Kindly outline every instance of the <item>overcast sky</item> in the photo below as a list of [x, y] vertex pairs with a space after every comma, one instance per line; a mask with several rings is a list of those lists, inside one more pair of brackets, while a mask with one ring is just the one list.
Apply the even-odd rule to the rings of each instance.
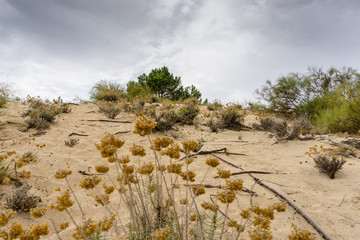
[[308, 65], [326, 68], [348, 66], [360, 70], [360, 0], [180, 0], [4, 0], [0, 0], [0, 82], [8, 82], [17, 95], [23, 97], [28, 94], [52, 99], [60, 96], [69, 101], [77, 96], [88, 100], [91, 87], [100, 80], [114, 81], [124, 85], [131, 80], [136, 80], [138, 75], [166, 65], [173, 74], [181, 77], [183, 86], [194, 84], [203, 94], [203, 99], [219, 99], [223, 102], [242, 102], [255, 99], [254, 91], [265, 83], [268, 79], [274, 81], [279, 77], [290, 72], [306, 72]]

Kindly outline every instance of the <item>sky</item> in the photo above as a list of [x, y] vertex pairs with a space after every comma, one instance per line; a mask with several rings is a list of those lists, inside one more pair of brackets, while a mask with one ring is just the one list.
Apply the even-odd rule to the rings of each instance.
[[0, 0], [0, 81], [9, 84], [15, 95], [23, 98], [28, 95], [52, 99], [60, 96], [68, 102], [76, 98], [89, 99], [89, 92], [94, 85], [101, 80], [115, 82], [125, 86], [128, 81], [135, 80], [142, 73], [148, 74], [152, 69], [167, 66], [175, 76], [180, 76], [184, 86], [195, 85], [203, 95], [203, 99], [242, 103], [257, 100], [255, 90], [261, 87], [267, 79], [275, 82], [277, 78], [292, 72], [305, 73], [309, 67], [350, 67], [360, 70], [360, 1], [354, 0], [145, 0]]

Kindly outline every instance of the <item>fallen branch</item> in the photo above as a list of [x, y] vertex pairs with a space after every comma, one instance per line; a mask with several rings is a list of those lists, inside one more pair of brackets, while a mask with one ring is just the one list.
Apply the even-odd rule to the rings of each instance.
[[76, 136], [88, 136], [90, 135], [82, 134], [81, 134], [73, 132], [74, 133], [69, 134], [68, 136], [70, 137], [75, 135]]
[[[314, 222], [291, 201], [281, 194], [274, 189], [269, 186], [265, 184], [259, 179], [255, 177], [250, 173], [247, 174], [257, 183], [261, 186], [269, 190], [275, 194], [277, 196], [284, 200], [297, 212], [317, 231], [323, 239], [327, 240], [331, 240], [330, 239]], [[244, 169], [229, 162], [213, 154], [212, 155], [216, 157], [220, 160], [236, 168], [240, 169], [244, 171]]]
[[87, 176], [102, 175], [103, 174], [97, 174], [99, 173], [94, 174], [90, 173], [86, 173], [85, 171], [81, 170], [77, 171], [82, 175]]
[[213, 156], [217, 158], [223, 162], [229, 165], [242, 170], [244, 171], [244, 169], [238, 166], [223, 159], [213, 154], [210, 154]]
[[205, 155], [214, 153], [218, 153], [223, 151], [226, 152], [226, 148], [222, 148], [220, 149], [213, 150], [207, 151], [200, 151], [196, 153], [192, 154], [189, 154], [189, 155], [182, 158], [177, 161], [181, 161], [187, 157], [191, 157], [199, 155]]
[[258, 178], [254, 177], [250, 174], [249, 174], [254, 180], [257, 183], [261, 186], [264, 187], [272, 192], [279, 197], [284, 200], [297, 212], [315, 229], [320, 235], [323, 239], [327, 240], [331, 240], [330, 239], [314, 222], [303, 212], [295, 205], [294, 205], [292, 201], [291, 201], [281, 194], [274, 189], [270, 187], [262, 182]]
[[125, 121], [115, 120], [111, 120], [99, 119], [97, 120], [91, 119], [87, 120], [80, 120], [82, 121], [97, 122], [95, 121], [103, 122], [118, 123], [133, 123], [130, 121]]
[[[231, 173], [231, 176], [239, 175], [244, 174], [252, 174], [250, 173], [255, 174], [274, 174], [276, 173], [261, 171], [243, 171], [241, 172]], [[215, 176], [217, 177], [213, 177], [215, 178], [219, 178], [219, 176]]]
[[120, 134], [128, 133], [132, 131], [118, 131], [120, 132], [116, 132], [115, 135]]
[[[217, 185], [218, 186], [207, 184], [184, 184], [184, 186], [204, 186], [206, 188], [217, 188], [219, 189], [224, 188], [228, 188], [227, 186]], [[244, 187], [243, 186], [242, 192], [247, 192], [245, 193], [253, 194], [257, 196], [256, 192], [255, 192]]]

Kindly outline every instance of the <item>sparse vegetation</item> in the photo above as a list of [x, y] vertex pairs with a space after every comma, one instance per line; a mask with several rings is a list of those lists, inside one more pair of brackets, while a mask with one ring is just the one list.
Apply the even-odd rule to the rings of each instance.
[[100, 111], [104, 113], [105, 116], [111, 119], [113, 119], [118, 115], [120, 114], [122, 108], [119, 102], [112, 102], [101, 101], [97, 102], [97, 104], [98, 108], [99, 106]]
[[246, 111], [241, 109], [241, 106], [234, 104], [229, 103], [219, 111], [219, 120], [220, 118], [222, 128], [232, 129], [239, 130], [244, 127], [243, 122], [244, 124], [244, 118], [246, 114]]
[[29, 191], [31, 188], [31, 186], [26, 184], [14, 190], [11, 196], [6, 197], [6, 201], [5, 206], [6, 208], [11, 209], [18, 212], [18, 211], [29, 212], [31, 208], [36, 208], [37, 205], [40, 199], [38, 196], [30, 195], [29, 196]]
[[351, 148], [347, 146], [347, 147], [342, 146], [338, 147], [326, 148], [321, 145], [318, 147], [316, 144], [313, 148], [312, 146], [309, 151], [304, 154], [309, 155], [307, 156], [312, 157], [315, 163], [317, 168], [322, 172], [327, 174], [331, 179], [335, 179], [335, 174], [340, 170], [346, 161], [344, 158], [349, 157], [350, 153], [356, 151], [356, 149], [351, 149]]
[[30, 105], [28, 110], [21, 115], [28, 118], [24, 120], [26, 121], [28, 128], [33, 128], [40, 130], [49, 128], [51, 124], [55, 121], [56, 116], [62, 113], [69, 113], [70, 111], [68, 104], [60, 103], [62, 104], [55, 103], [51, 103], [48, 101], [44, 101], [39, 98], [28, 97], [27, 102]]
[[94, 85], [90, 93], [90, 98], [95, 101], [105, 101], [116, 102], [120, 100], [125, 97], [125, 89], [120, 85], [116, 83], [103, 80], [102, 80]]
[[6, 104], [9, 100], [11, 93], [9, 85], [3, 82], [1, 82], [0, 85], [0, 108], [4, 108], [6, 105]]
[[312, 122], [317, 126], [322, 133], [328, 133], [345, 132], [354, 133], [358, 131], [360, 127], [359, 106], [360, 101], [359, 86], [360, 74], [355, 70], [351, 68], [343, 68], [341, 69], [331, 68], [326, 71], [320, 68], [309, 68], [308, 72], [304, 74], [294, 73], [279, 78], [274, 85], [268, 80], [261, 90], [257, 90], [257, 95], [268, 103], [268, 109], [274, 112], [288, 113], [290, 112], [302, 115], [307, 115]]
[[73, 139], [65, 140], [65, 145], [72, 148], [73, 147], [79, 143], [79, 139], [75, 139], [71, 138]]

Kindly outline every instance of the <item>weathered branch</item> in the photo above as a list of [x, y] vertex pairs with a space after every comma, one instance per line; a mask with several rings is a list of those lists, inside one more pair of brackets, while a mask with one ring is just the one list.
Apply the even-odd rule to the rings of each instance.
[[72, 133], [67, 136], [71, 137], [69, 136], [75, 136], [73, 135], [78, 136], [88, 136], [90, 135], [82, 134], [81, 134], [73, 132], [74, 133]]
[[[247, 174], [257, 183], [261, 186], [269, 190], [279, 197], [284, 200], [297, 212], [317, 231], [323, 239], [327, 240], [331, 240], [330, 239], [314, 222], [291, 201], [281, 194], [274, 189], [265, 184], [259, 179], [251, 175], [253, 174], [249, 173]], [[212, 155], [216, 157], [220, 160], [236, 168], [243, 170], [242, 168], [235, 165], [213, 154]]]
[[330, 240], [330, 239], [314, 222], [302, 211], [291, 201], [287, 198], [278, 192], [274, 189], [270, 187], [262, 182], [257, 178], [250, 175], [252, 174], [249, 174], [254, 180], [257, 183], [261, 186], [264, 187], [272, 192], [276, 195], [280, 197], [281, 199], [285, 200], [288, 204], [289, 205], [305, 219], [315, 230], [319, 233], [322, 238], [326, 240]]
[[126, 121], [114, 120], [98, 119], [90, 119], [86, 120], [80, 120], [82, 121], [97, 122], [95, 121], [103, 122], [118, 123], [133, 123], [130, 121]]

